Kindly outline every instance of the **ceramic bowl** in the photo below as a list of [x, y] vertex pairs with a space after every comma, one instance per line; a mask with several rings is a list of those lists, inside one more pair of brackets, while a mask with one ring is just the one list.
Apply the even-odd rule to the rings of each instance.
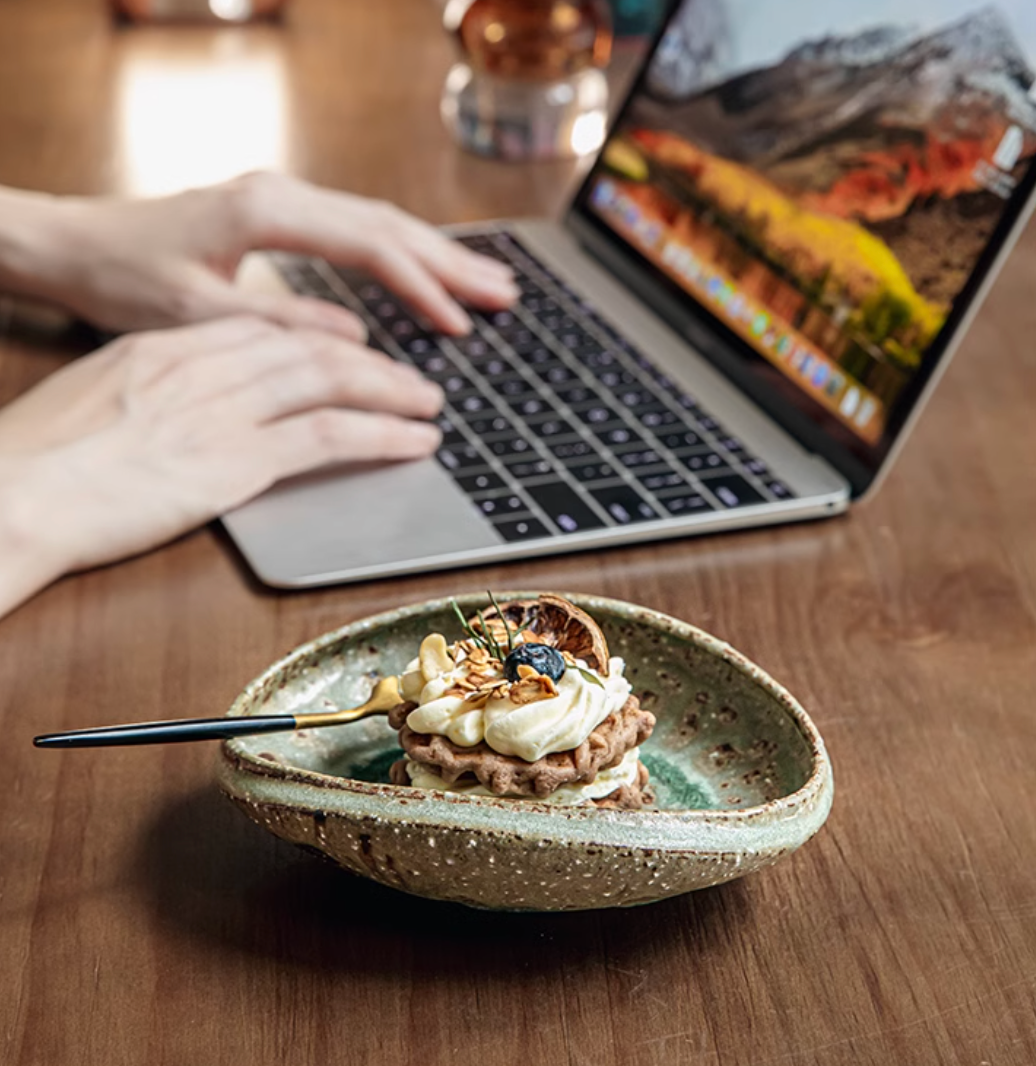
[[[832, 773], [823, 741], [804, 710], [788, 692], [727, 644], [686, 623], [645, 608], [605, 598], [564, 593], [599, 621], [614, 655], [623, 656], [634, 691], [657, 718], [656, 730], [641, 750], [657, 795], [656, 809], [632, 812], [455, 795], [388, 784], [388, 767], [400, 755], [395, 734], [383, 717], [296, 733], [271, 734], [225, 742], [219, 769], [220, 786], [252, 819], [284, 839], [323, 852], [350, 871], [409, 893], [493, 909], [570, 910], [640, 904], [730, 880], [774, 863], [806, 842], [825, 822], [832, 800]], [[435, 600], [358, 621], [301, 646], [246, 687], [229, 714], [298, 713], [362, 703], [374, 677], [401, 671], [430, 630], [461, 636], [449, 600]], [[486, 604], [484, 596], [458, 596], [464, 614]], [[537, 593], [503, 592], [498, 598], [533, 598]]]

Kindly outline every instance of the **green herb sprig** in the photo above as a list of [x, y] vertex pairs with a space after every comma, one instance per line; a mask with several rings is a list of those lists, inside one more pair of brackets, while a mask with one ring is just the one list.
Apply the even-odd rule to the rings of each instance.
[[576, 671], [586, 680], [594, 684], [603, 689], [606, 687], [603, 682], [595, 673], [574, 665], [569, 668], [577, 670]]
[[457, 618], [466, 637], [499, 661], [503, 662], [514, 646], [510, 626], [504, 617], [494, 596], [490, 591], [488, 595], [504, 626], [507, 637], [507, 652], [503, 649], [492, 633], [480, 609], [476, 613], [481, 631], [475, 629], [465, 617], [455, 600], [451, 598], [450, 604]]
[[502, 623], [504, 626], [507, 639], [508, 653], [514, 651], [514, 643], [510, 625], [507, 620], [494, 594], [488, 589], [487, 594]]

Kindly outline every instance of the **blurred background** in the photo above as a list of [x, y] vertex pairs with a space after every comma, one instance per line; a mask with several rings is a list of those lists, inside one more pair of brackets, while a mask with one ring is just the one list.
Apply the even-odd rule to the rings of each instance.
[[[232, 0], [7, 0], [0, 7], [0, 129], [17, 131], [16, 144], [0, 144], [0, 184], [44, 188], [56, 193], [156, 195], [220, 180], [256, 167], [286, 170], [317, 181], [399, 201], [436, 221], [457, 221], [490, 213], [478, 191], [491, 167], [495, 187], [508, 189], [516, 211], [540, 207], [546, 186], [559, 189], [547, 199], [560, 206], [565, 188], [579, 169], [563, 162], [511, 168], [461, 152], [439, 118], [439, 102], [427, 87], [441, 84], [458, 57], [458, 45], [443, 28], [443, 5], [435, 0], [392, 0], [392, 17], [371, 14], [368, 0], [290, 0], [264, 8], [267, 18], [241, 22], [250, 5]], [[664, 0], [600, 0], [610, 13], [617, 39], [609, 61], [609, 79], [620, 84], [659, 18]], [[402, 172], [411, 145], [436, 162], [420, 182]], [[337, 78], [350, 87], [336, 95], [332, 87]], [[434, 183], [439, 189], [426, 199], [421, 189]], [[176, 13], [191, 15], [190, 21], [167, 21]]]

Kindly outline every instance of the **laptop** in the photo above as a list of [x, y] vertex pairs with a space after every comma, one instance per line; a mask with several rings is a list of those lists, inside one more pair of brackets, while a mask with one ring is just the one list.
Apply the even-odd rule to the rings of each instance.
[[522, 296], [512, 310], [474, 315], [477, 330], [463, 339], [436, 335], [377, 279], [318, 260], [279, 255], [249, 266], [297, 290], [339, 302], [365, 318], [373, 346], [418, 367], [446, 391], [442, 446], [435, 458], [413, 463], [338, 469], [285, 482], [224, 517], [226, 528], [259, 578], [275, 587], [311, 586], [832, 516], [877, 488], [1036, 203], [1036, 8], [1030, 0], [936, 0], [905, 15], [895, 0], [773, 4], [765, 0], [690, 0], [672, 7], [594, 164], [562, 220], [504, 221], [457, 229], [457, 240], [514, 266]]

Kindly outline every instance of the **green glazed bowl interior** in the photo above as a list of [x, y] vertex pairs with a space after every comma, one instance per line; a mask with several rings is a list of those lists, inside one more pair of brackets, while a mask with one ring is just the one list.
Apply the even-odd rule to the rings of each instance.
[[[410, 892], [482, 906], [515, 909], [571, 909], [640, 903], [724, 881], [771, 863], [799, 846], [822, 826], [832, 802], [831, 769], [822, 740], [803, 709], [782, 687], [726, 644], [689, 625], [647, 609], [598, 597], [565, 594], [597, 619], [642, 703], [658, 720], [653, 734], [640, 750], [657, 798], [653, 809], [634, 812], [444, 794], [388, 784], [388, 767], [403, 753], [383, 716], [329, 728], [244, 738], [224, 743], [220, 785], [252, 818], [284, 838], [321, 850], [354, 872]], [[403, 671], [427, 633], [440, 630], [451, 640], [460, 636], [459, 623], [447, 599], [386, 613], [345, 627], [302, 646], [249, 685], [231, 708], [230, 715], [313, 712], [363, 703], [375, 678]], [[484, 596], [456, 598], [465, 614], [485, 605]], [[506, 598], [533, 598], [537, 593], [501, 593]]]

